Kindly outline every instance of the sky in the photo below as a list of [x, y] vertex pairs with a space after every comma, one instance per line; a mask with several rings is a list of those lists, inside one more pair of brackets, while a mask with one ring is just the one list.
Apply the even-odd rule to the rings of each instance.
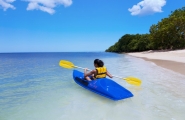
[[99, 52], [104, 51], [111, 46], [117, 42], [123, 35], [128, 34], [142, 34], [149, 33], [150, 26], [153, 24], [157, 24], [162, 19], [169, 16], [171, 12], [184, 6], [185, 6], [185, 0], [116, 0], [0, 0], [0, 53], [23, 52], [95, 52]]

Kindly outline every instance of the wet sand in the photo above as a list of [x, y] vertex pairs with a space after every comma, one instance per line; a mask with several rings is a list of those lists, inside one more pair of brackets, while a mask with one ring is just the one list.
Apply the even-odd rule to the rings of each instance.
[[181, 74], [185, 75], [185, 50], [176, 50], [174, 51], [149, 51], [133, 53], [127, 53], [127, 54], [135, 57], [139, 57], [144, 59], [145, 60], [150, 61], [156, 64], [157, 65], [167, 69], [169, 69], [175, 72], [177, 72]]

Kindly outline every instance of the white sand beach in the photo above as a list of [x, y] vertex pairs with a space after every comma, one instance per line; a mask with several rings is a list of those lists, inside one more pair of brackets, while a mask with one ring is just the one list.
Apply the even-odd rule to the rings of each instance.
[[155, 64], [160, 66], [174, 71], [182, 74], [185, 75], [185, 49], [183, 50], [166, 51], [151, 51], [153, 50], [142, 52], [128, 53], [128, 55], [129, 55], [142, 58], [148, 61], [151, 61], [155, 63]]

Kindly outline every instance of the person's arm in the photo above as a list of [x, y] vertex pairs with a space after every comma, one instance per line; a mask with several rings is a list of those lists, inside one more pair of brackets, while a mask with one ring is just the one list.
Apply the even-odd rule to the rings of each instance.
[[88, 73], [87, 72], [87, 68], [85, 68], [84, 71], [84, 77], [85, 77], [95, 74], [95, 70], [93, 70]]
[[108, 71], [106, 72], [107, 76], [109, 76], [110, 78], [114, 78], [113, 77]]

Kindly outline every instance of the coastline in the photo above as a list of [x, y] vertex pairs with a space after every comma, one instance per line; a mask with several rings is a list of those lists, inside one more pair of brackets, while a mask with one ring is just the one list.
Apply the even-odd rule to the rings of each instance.
[[166, 51], [151, 51], [153, 50], [143, 52], [127, 53], [125, 54], [130, 55], [136, 57], [138, 57], [143, 59], [147, 61], [150, 61], [156, 64], [157, 65], [162, 67], [173, 71], [179, 73], [183, 75], [185, 75], [185, 49], [183, 50]]

